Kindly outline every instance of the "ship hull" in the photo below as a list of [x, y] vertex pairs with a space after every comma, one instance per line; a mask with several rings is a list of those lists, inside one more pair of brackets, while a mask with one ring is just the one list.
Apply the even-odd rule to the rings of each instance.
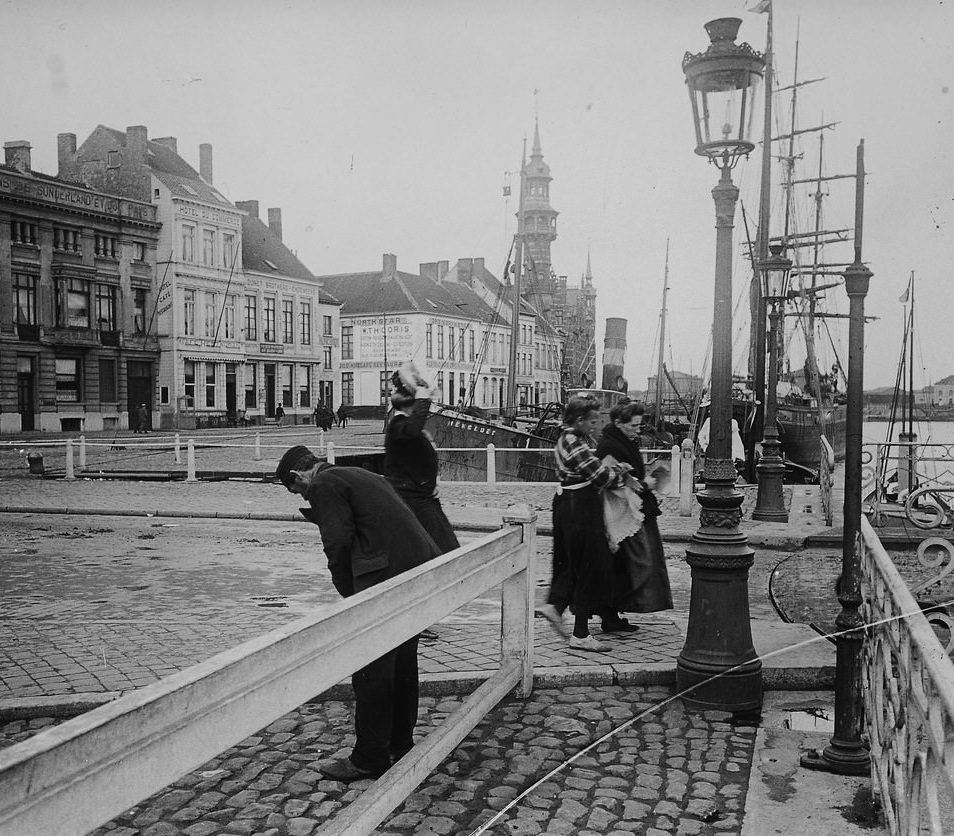
[[[785, 458], [814, 472], [818, 471], [820, 452], [820, 432], [817, 407], [805, 405], [780, 405], [777, 410], [777, 421], [780, 441]], [[825, 434], [834, 451], [835, 460], [844, 459], [845, 449], [846, 407], [842, 404], [835, 404], [825, 409]]]

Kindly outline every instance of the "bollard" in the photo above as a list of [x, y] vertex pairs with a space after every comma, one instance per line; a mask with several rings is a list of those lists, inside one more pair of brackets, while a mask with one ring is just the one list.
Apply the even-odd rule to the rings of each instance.
[[253, 460], [258, 461], [262, 460], [261, 447], [261, 439], [260, 432], [255, 432], [254, 443]]
[[81, 470], [86, 468], [86, 442], [85, 435], [81, 434], [79, 438], [79, 466]]
[[335, 451], [333, 442], [328, 442], [326, 448], [327, 461], [331, 464], [335, 464]]
[[174, 464], [181, 464], [180, 433], [176, 433], [174, 437]]
[[694, 445], [691, 440], [687, 439], [682, 442], [679, 473], [680, 489], [680, 494], [679, 510], [680, 516], [692, 516], [692, 501], [695, 485], [695, 478]]
[[66, 440], [66, 470], [64, 480], [69, 481], [75, 481], [74, 468], [74, 462], [73, 443], [71, 439]]
[[487, 484], [496, 484], [496, 449], [494, 443], [489, 443], [486, 450], [487, 458]]
[[325, 445], [324, 432], [323, 428], [319, 427], [317, 431], [318, 435], [318, 447], [319, 453], [325, 449]]
[[670, 481], [665, 492], [669, 495], [680, 495], [682, 482], [681, 477], [681, 469], [680, 460], [681, 454], [680, 447], [674, 444], [671, 448], [670, 453]]
[[44, 475], [45, 473], [43, 456], [40, 452], [32, 451], [26, 456], [30, 474], [39, 475]]
[[187, 471], [186, 482], [197, 482], [195, 466], [195, 453], [194, 440], [190, 438], [187, 443]]

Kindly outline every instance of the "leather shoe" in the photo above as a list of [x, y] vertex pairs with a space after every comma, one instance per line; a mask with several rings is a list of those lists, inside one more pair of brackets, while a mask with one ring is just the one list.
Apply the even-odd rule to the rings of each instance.
[[355, 765], [349, 757], [327, 760], [318, 765], [318, 769], [321, 774], [330, 779], [346, 783], [358, 780], [369, 779], [376, 779], [382, 775], [383, 771], [366, 770]]
[[563, 639], [568, 639], [571, 635], [564, 622], [562, 614], [553, 604], [547, 603], [537, 607], [535, 611], [536, 615], [546, 619], [555, 632]]
[[632, 633], [639, 630], [638, 626], [631, 623], [625, 619], [620, 619], [616, 621], [603, 622], [601, 626], [602, 632], [607, 633]]

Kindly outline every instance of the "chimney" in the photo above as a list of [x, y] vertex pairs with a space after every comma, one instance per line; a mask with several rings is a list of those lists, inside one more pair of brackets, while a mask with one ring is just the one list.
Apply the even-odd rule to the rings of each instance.
[[449, 271], [449, 264], [448, 260], [440, 260], [437, 264], [437, 281], [443, 281], [447, 275]]
[[126, 147], [129, 152], [130, 159], [137, 162], [144, 162], [146, 155], [148, 136], [148, 132], [146, 126], [129, 126], [126, 130]]
[[172, 136], [166, 137], [156, 138], [152, 141], [154, 142], [168, 148], [172, 151], [177, 154], [177, 138]]
[[200, 164], [199, 171], [200, 175], [209, 185], [213, 185], [213, 172], [212, 149], [212, 145], [208, 143], [203, 143], [199, 145]]
[[419, 266], [419, 274], [423, 277], [431, 280], [437, 282], [439, 281], [438, 274], [438, 266], [437, 262], [430, 262], [428, 263], [421, 263]]
[[24, 140], [6, 142], [4, 145], [6, 165], [13, 167], [22, 173], [29, 173], [31, 170], [31, 146], [29, 142]]
[[268, 225], [272, 232], [281, 240], [282, 238], [282, 212], [281, 208], [268, 208]]
[[64, 177], [71, 167], [73, 163], [76, 151], [76, 134], [72, 133], [59, 133], [57, 137], [58, 163], [58, 172], [60, 177]]
[[485, 270], [485, 260], [482, 256], [478, 258], [474, 258], [473, 262], [474, 268], [474, 275], [481, 275]]
[[248, 200], [246, 201], [235, 201], [234, 204], [237, 208], [248, 213], [249, 216], [258, 219], [259, 217], [259, 200]]
[[388, 253], [384, 253], [383, 256], [383, 267], [381, 279], [382, 283], [394, 280], [397, 271], [396, 260], [396, 255]]
[[472, 285], [473, 263], [473, 259], [469, 258], [459, 258], [456, 265], [458, 280], [461, 283], [471, 287]]

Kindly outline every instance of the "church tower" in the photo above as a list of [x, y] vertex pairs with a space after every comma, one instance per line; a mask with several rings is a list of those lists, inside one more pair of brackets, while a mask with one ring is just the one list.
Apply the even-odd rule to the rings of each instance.
[[537, 120], [530, 160], [526, 165], [523, 186], [524, 221], [523, 226], [525, 248], [524, 255], [526, 281], [522, 294], [546, 316], [554, 305], [555, 283], [551, 266], [551, 244], [557, 236], [557, 212], [551, 207], [549, 199], [549, 187], [552, 179], [549, 167], [543, 159]]

